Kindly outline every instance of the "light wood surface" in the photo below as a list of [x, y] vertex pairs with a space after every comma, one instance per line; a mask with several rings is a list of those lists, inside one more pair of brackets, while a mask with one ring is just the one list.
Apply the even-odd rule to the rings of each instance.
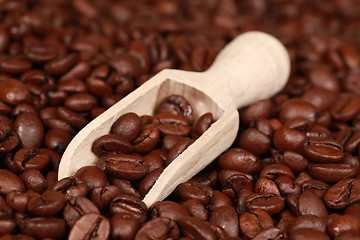
[[92, 121], [75, 136], [64, 153], [60, 163], [58, 175], [59, 179], [72, 175], [82, 166], [95, 165], [97, 158], [91, 151], [92, 143], [99, 137], [109, 133], [111, 126], [116, 119], [127, 112], [134, 112], [140, 115], [152, 115], [155, 108], [162, 100], [171, 95], [176, 94], [184, 96], [193, 107], [195, 120], [205, 112], [212, 112], [216, 121], [206, 132], [173, 161], [164, 171], [144, 199], [145, 205], [150, 206], [155, 202], [163, 199], [171, 193], [179, 184], [188, 180], [205, 167], [232, 144], [237, 134], [239, 122], [237, 108], [244, 106], [269, 97], [282, 89], [286, 82], [290, 71], [290, 63], [288, 55], [285, 49], [278, 40], [267, 34], [259, 32], [248, 32], [237, 37], [222, 50], [209, 70], [201, 73], [176, 70], [163, 70], [123, 99]]

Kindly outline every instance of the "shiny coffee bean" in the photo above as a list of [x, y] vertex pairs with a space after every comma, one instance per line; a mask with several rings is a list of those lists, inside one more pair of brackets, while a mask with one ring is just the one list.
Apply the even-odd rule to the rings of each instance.
[[118, 135], [112, 134], [108, 134], [100, 137], [94, 141], [92, 147], [92, 151], [95, 155], [100, 156], [101, 156], [108, 152], [117, 152], [121, 153], [128, 154], [132, 152], [133, 148], [130, 142], [126, 139], [125, 138]]
[[111, 133], [113, 133], [119, 135], [123, 137], [129, 141], [133, 141], [140, 133], [142, 126], [142, 122], [139, 116], [135, 113], [130, 112], [132, 113], [127, 113], [118, 118], [114, 123], [111, 128]]
[[28, 210], [32, 215], [40, 217], [51, 217], [61, 211], [65, 203], [65, 198], [64, 194], [56, 191], [45, 191], [45, 192], [40, 195], [42, 196], [34, 197], [30, 198], [28, 202], [27, 207]]
[[111, 231], [111, 227], [110, 222], [108, 219], [101, 215], [96, 213], [87, 213], [77, 220], [73, 226], [72, 227], [69, 233], [68, 239], [108, 239], [110, 235]]

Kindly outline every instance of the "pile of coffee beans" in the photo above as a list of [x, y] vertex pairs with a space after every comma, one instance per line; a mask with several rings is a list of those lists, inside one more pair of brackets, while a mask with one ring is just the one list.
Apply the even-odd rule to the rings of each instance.
[[[138, 186], [139, 196], [145, 196], [158, 178], [164, 169], [168, 165], [209, 128], [214, 121], [212, 113], [209, 112], [204, 114], [197, 120], [194, 128], [192, 127], [194, 120], [192, 108], [190, 104], [184, 97], [177, 95], [173, 95], [166, 98], [155, 111], [156, 115], [153, 117], [149, 115], [138, 116], [136, 113], [132, 112], [127, 113], [119, 117], [113, 124], [109, 134], [104, 135], [95, 140], [92, 146], [92, 151], [98, 158], [96, 166], [107, 173], [110, 179], [115, 177], [117, 181], [122, 180], [128, 180], [131, 186]], [[135, 179], [138, 182], [130, 182]]]
[[[113, 0], [2, 0], [0, 6], [0, 239], [185, 239], [236, 240], [245, 239], [321, 239], [351, 240], [360, 239], [360, 174], [359, 170], [360, 132], [360, 0], [333, 0], [325, 1], [303, 0]], [[241, 119], [239, 132], [233, 146], [191, 180], [182, 184], [166, 199], [147, 208], [141, 199], [148, 186], [141, 186], [141, 181], [126, 179], [105, 171], [101, 165], [81, 168], [71, 177], [57, 181], [57, 171], [62, 154], [73, 137], [90, 121], [163, 69], [172, 68], [195, 71], [206, 70], [223, 47], [238, 34], [250, 30], [260, 30], [274, 35], [285, 45], [291, 58], [292, 68], [289, 81], [282, 91], [270, 99], [264, 99], [238, 111]], [[150, 169], [155, 163], [169, 161], [170, 145], [164, 145], [153, 152], [151, 160], [143, 165]], [[134, 137], [129, 145], [120, 145], [125, 149], [134, 151]], [[147, 117], [140, 117], [141, 124], [153, 122]], [[103, 148], [94, 146], [95, 152], [103, 155]], [[146, 178], [161, 168], [157, 168], [147, 174]], [[138, 153], [143, 158], [149, 154]]]

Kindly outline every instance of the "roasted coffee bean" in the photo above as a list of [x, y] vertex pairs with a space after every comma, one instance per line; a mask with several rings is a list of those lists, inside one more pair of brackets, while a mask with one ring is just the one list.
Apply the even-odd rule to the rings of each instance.
[[164, 135], [177, 135], [182, 136], [184, 137], [189, 135], [191, 130], [191, 128], [187, 119], [178, 115], [167, 113], [160, 113], [156, 115], [155, 115], [152, 123], [158, 128], [159, 128], [161, 134]]
[[279, 163], [281, 163], [285, 165], [291, 169], [293, 171], [297, 173], [297, 172], [301, 172], [305, 170], [307, 168], [308, 164], [308, 160], [302, 155], [301, 154], [289, 151], [285, 151], [287, 152], [284, 152], [283, 157], [281, 158]]
[[148, 193], [155, 183], [163, 171], [163, 169], [161, 168], [157, 168], [154, 170], [149, 172], [141, 181], [139, 185], [139, 192], [144, 196]]
[[197, 137], [200, 137], [209, 127], [210, 129], [211, 124], [214, 123], [214, 119], [212, 113], [208, 112], [199, 117], [195, 126], [195, 132]]
[[158, 143], [160, 139], [160, 133], [159, 129], [152, 124], [147, 124], [142, 130], [138, 136], [133, 141], [133, 146], [135, 151], [141, 153], [143, 153], [151, 151]]
[[7, 205], [7, 204], [4, 198], [2, 197], [0, 197], [0, 220], [3, 219], [11, 219], [13, 214], [13, 211], [11, 207]]
[[115, 239], [120, 239], [129, 240], [133, 239], [138, 229], [139, 229], [140, 225], [137, 219], [130, 214], [124, 213], [114, 215], [110, 220], [111, 226], [111, 237]]
[[324, 196], [324, 201], [327, 206], [332, 209], [343, 209], [350, 205], [351, 204], [358, 202], [360, 199], [360, 183], [358, 180], [354, 179], [343, 179], [338, 182], [328, 189], [328, 190]]
[[174, 95], [167, 97], [159, 106], [156, 111], [158, 113], [169, 113], [177, 115], [184, 117], [191, 123], [193, 122], [193, 111], [191, 106], [185, 98], [179, 95]]
[[114, 91], [113, 90], [109, 84], [105, 81], [99, 78], [91, 77], [90, 77], [86, 79], [86, 85], [90, 93], [96, 96], [101, 97], [105, 95], [110, 94]]
[[118, 187], [121, 193], [127, 195], [131, 195], [137, 198], [142, 198], [142, 196], [138, 190], [132, 186], [132, 185], [129, 181], [121, 179], [113, 179], [112, 184], [117, 187]]
[[210, 216], [209, 222], [214, 223], [218, 225], [225, 230], [225, 231], [229, 237], [237, 237], [239, 234], [239, 221], [237, 213], [234, 207], [226, 206], [222, 206], [213, 209]]
[[298, 153], [302, 153], [303, 150], [306, 144], [307, 139], [305, 135], [301, 132], [295, 129], [293, 129], [286, 127], [280, 127], [280, 128], [276, 130], [273, 136], [273, 142], [276, 148], [281, 152], [291, 151], [294, 152]]
[[338, 240], [342, 240], [349, 239], [356, 240], [360, 239], [360, 231], [358, 230], [348, 230], [350, 231], [345, 231], [337, 235], [335, 239]]
[[246, 201], [245, 206], [248, 211], [253, 211], [257, 209], [263, 210], [269, 214], [271, 216], [272, 216], [280, 212], [284, 207], [284, 202], [283, 198], [277, 195], [270, 194], [264, 193], [256, 193], [249, 195], [246, 199]]
[[49, 185], [48, 190], [52, 190], [62, 192], [64, 193], [66, 198], [68, 199], [72, 197], [85, 197], [89, 191], [89, 189], [86, 183], [85, 182], [80, 180], [73, 177], [68, 177], [60, 180], [54, 183]]
[[186, 208], [190, 215], [191, 216], [204, 221], [208, 220], [209, 216], [209, 213], [205, 206], [198, 201], [194, 199], [190, 199], [185, 201], [181, 204], [181, 205]]
[[3, 236], [7, 234], [10, 234], [14, 229], [16, 225], [15, 221], [14, 221], [10, 219], [3, 219], [1, 220], [0, 221], [0, 235]]
[[324, 195], [330, 187], [330, 185], [320, 180], [317, 180], [311, 179], [303, 182], [301, 186], [302, 192], [309, 191], [316, 195], [320, 198], [323, 199]]
[[359, 220], [355, 217], [348, 215], [344, 215], [334, 220], [328, 225], [327, 229], [330, 236], [334, 238], [341, 233], [346, 231], [353, 230], [359, 230], [360, 228], [360, 220]]
[[264, 230], [273, 227], [273, 222], [270, 216], [267, 212], [264, 211], [259, 209], [255, 209], [254, 211], [242, 213], [239, 220], [240, 226], [240, 228], [243, 235], [248, 238], [252, 238]]
[[69, 54], [65, 56], [62, 56], [49, 62], [45, 64], [44, 69], [46, 73], [53, 75], [60, 75], [65, 73], [76, 63], [78, 56], [75, 54]]
[[79, 218], [84, 215], [88, 213], [95, 213], [100, 214], [99, 209], [88, 199], [84, 197], [73, 197], [65, 203], [65, 205], [63, 209], [63, 218], [65, 219], [66, 223], [69, 227], [72, 227]]
[[176, 191], [179, 193], [181, 199], [185, 200], [190, 199], [195, 199], [199, 201], [200, 203], [205, 204], [209, 203], [210, 200], [213, 195], [213, 189], [199, 183], [193, 182], [184, 182], [186, 183], [179, 184]]
[[18, 116], [17, 117], [14, 122], [14, 130], [20, 138], [20, 142], [22, 147], [40, 147], [42, 144], [44, 136], [44, 127], [40, 119], [36, 114], [30, 113], [23, 113]]
[[185, 207], [177, 203], [170, 201], [160, 201], [162, 202], [157, 202], [152, 205], [149, 210], [151, 214], [151, 218], [165, 217], [176, 222], [181, 218], [184, 217], [188, 217], [189, 215]]
[[110, 154], [103, 157], [105, 162], [105, 168], [106, 172], [116, 177], [128, 180], [133, 180], [140, 179], [147, 174], [149, 170], [149, 166], [143, 161], [142, 157], [133, 155], [119, 154]]
[[80, 80], [74, 79], [70, 79], [68, 80], [61, 81], [57, 84], [57, 88], [55, 88], [59, 91], [63, 91], [71, 94], [76, 93], [85, 93], [87, 92], [87, 88], [84, 82]]
[[149, 154], [144, 156], [143, 159], [144, 163], [146, 163], [149, 167], [149, 172], [151, 172], [156, 169], [161, 168], [162, 170], [165, 166], [165, 163], [161, 156], [158, 154], [152, 153], [150, 152]]
[[314, 162], [325, 163], [333, 163], [338, 162], [342, 160], [344, 156], [343, 149], [343, 147], [335, 141], [330, 139], [318, 140], [320, 141], [310, 139], [307, 144], [304, 148], [304, 155], [309, 159]]
[[63, 219], [59, 218], [44, 218], [40, 217], [38, 218], [32, 218], [26, 219], [22, 222], [19, 225], [20, 228], [22, 232], [39, 239], [46, 238], [57, 238], [61, 237], [64, 233], [65, 229], [65, 222]]
[[298, 229], [310, 229], [326, 233], [326, 227], [327, 229], [326, 223], [324, 219], [314, 215], [301, 215], [303, 216], [299, 216], [292, 224], [292, 226], [289, 232], [292, 232]]
[[16, 105], [22, 103], [29, 103], [31, 98], [29, 89], [21, 82], [17, 80], [11, 78], [7, 78], [4, 80], [0, 81], [0, 100], [4, 102], [5, 103], [12, 105]]
[[90, 111], [93, 108], [97, 106], [97, 101], [95, 97], [89, 94], [83, 93], [79, 93], [72, 95], [65, 99], [64, 106], [69, 109], [76, 112]]
[[276, 177], [284, 175], [285, 176], [287, 176], [292, 179], [295, 179], [295, 177], [292, 171], [286, 166], [282, 164], [271, 164], [265, 167], [264, 167], [260, 173], [259, 177], [264, 177], [272, 180], [276, 179]]
[[83, 116], [64, 107], [60, 107], [56, 109], [57, 116], [59, 116], [59, 118], [65, 121], [70, 124], [70, 125], [76, 129], [80, 129], [84, 127], [88, 122], [88, 120], [84, 117]]
[[94, 166], [85, 166], [77, 170], [77, 171], [74, 175], [75, 178], [77, 178], [82, 181], [85, 182], [89, 189], [91, 190], [96, 187], [104, 187], [107, 183], [106, 173], [104, 172], [100, 169]]
[[132, 152], [133, 148], [130, 142], [126, 139], [125, 138], [118, 135], [112, 134], [108, 134], [102, 136], [94, 141], [92, 147], [92, 151], [95, 155], [100, 156], [101, 156], [108, 152], [117, 152], [121, 153], [128, 154]]
[[43, 175], [42, 174], [38, 169], [26, 169], [20, 176], [27, 188], [33, 190], [33, 191], [41, 193], [45, 191], [47, 187], [47, 182]]
[[172, 147], [168, 153], [168, 155], [165, 164], [168, 165], [174, 160], [184, 151], [192, 144], [192, 140], [189, 138], [184, 138], [178, 142]]
[[320, 231], [315, 230], [311, 229], [298, 229], [296, 230], [291, 232], [289, 236], [289, 239], [296, 240], [304, 239], [313, 240], [330, 240], [330, 238], [327, 234]]
[[51, 217], [58, 213], [60, 211], [61, 211], [65, 203], [65, 198], [64, 194], [56, 191], [45, 191], [45, 192], [40, 195], [42, 196], [34, 197], [30, 198], [27, 205], [27, 208], [30, 213], [35, 216], [44, 217]]
[[357, 202], [356, 204], [353, 204], [346, 208], [344, 212], [345, 215], [350, 215], [355, 217], [359, 219], [360, 221], [360, 206]]
[[4, 169], [0, 169], [0, 193], [4, 195], [6, 195], [12, 191], [14, 190], [16, 191], [23, 192], [25, 191], [25, 187], [24, 184], [20, 178], [16, 175], [8, 170]]
[[119, 135], [123, 137], [129, 141], [133, 141], [140, 133], [142, 126], [142, 122], [139, 116], [135, 113], [130, 112], [123, 115], [118, 118], [113, 124], [111, 128], [111, 133], [113, 133]]
[[301, 215], [314, 215], [323, 218], [327, 216], [327, 210], [325, 205], [323, 201], [314, 194], [308, 191], [304, 191], [300, 196], [298, 202], [299, 206], [298, 207], [300, 216]]
[[10, 125], [4, 122], [0, 122], [0, 153], [4, 153], [9, 152], [16, 148], [19, 144], [20, 143], [20, 139], [17, 133], [11, 129]]
[[177, 239], [180, 237], [180, 232], [179, 228], [176, 223], [172, 220], [167, 218], [162, 217], [158, 217], [150, 220], [141, 227], [135, 236], [134, 240], [149, 239], [166, 239], [170, 238]]
[[278, 189], [282, 196], [284, 196], [292, 194], [300, 194], [301, 190], [301, 189], [300, 185], [294, 182], [294, 180], [287, 176], [280, 176], [274, 180], [277, 185]]
[[310, 90], [309, 90], [304, 93], [301, 98], [305, 101], [315, 106], [319, 112], [325, 111], [326, 110], [330, 108], [336, 97], [335, 93], [332, 91], [328, 90], [324, 88], [315, 88]]
[[[228, 196], [232, 198], [236, 198], [240, 193], [243, 189], [245, 189], [253, 191], [254, 188], [252, 179], [249, 175], [238, 172], [238, 173], [231, 174], [224, 182], [222, 188], [222, 192], [226, 194]], [[225, 170], [221, 171], [224, 172], [224, 171]]]
[[311, 176], [315, 178], [323, 181], [327, 183], [335, 183], [343, 179], [348, 178], [354, 177], [356, 174], [356, 169], [347, 164], [334, 164], [328, 163], [330, 164], [309, 164], [308, 166], [308, 170]]
[[248, 151], [240, 148], [232, 148], [225, 153], [221, 155], [218, 162], [220, 167], [224, 169], [231, 169], [251, 174], [254, 173], [258, 172], [261, 168], [262, 164], [261, 165], [261, 160], [255, 155]]
[[335, 120], [340, 121], [344, 121], [344, 122], [352, 120], [360, 111], [360, 107], [359, 105], [360, 101], [360, 97], [358, 96], [354, 96], [343, 94], [344, 95], [340, 95], [331, 107], [330, 110], [331, 115]]
[[178, 223], [180, 227], [181, 232], [186, 236], [187, 236], [193, 239], [206, 240], [204, 239], [211, 240], [215, 240], [216, 236], [214, 232], [212, 231], [211, 227], [204, 222], [198, 219], [191, 217], [183, 217], [178, 220]]
[[73, 226], [72, 227], [69, 233], [68, 239], [104, 239], [108, 239], [110, 235], [111, 231], [111, 227], [110, 222], [108, 219], [101, 215], [96, 213], [87, 213], [77, 220]]
[[281, 229], [273, 227], [266, 230], [264, 230], [253, 238], [253, 240], [272, 239], [286, 239], [286, 236]]
[[28, 169], [33, 169], [42, 170], [46, 168], [50, 161], [50, 160], [49, 156], [45, 153], [40, 153], [39, 149], [38, 149], [31, 147], [25, 147], [27, 148], [22, 148], [18, 151], [16, 153], [13, 160], [14, 161], [14, 165], [16, 166], [18, 170], [22, 172]]
[[279, 190], [278, 186], [275, 183], [275, 182], [269, 179], [265, 178], [259, 178], [256, 183], [254, 189], [255, 193], [263, 193], [272, 194], [276, 195], [281, 196]]
[[127, 213], [132, 215], [135, 217], [142, 223], [146, 220], [147, 207], [146, 206], [139, 198], [129, 195], [118, 195], [118, 196], [114, 198], [111, 202], [110, 207], [110, 211], [113, 215], [121, 213]]
[[72, 135], [67, 131], [62, 130], [57, 128], [55, 128], [48, 131], [45, 136], [45, 144], [48, 148], [56, 151], [60, 153], [63, 153], [70, 142], [72, 138]]
[[26, 192], [24, 193], [17, 191], [14, 190], [14, 191], [9, 192], [6, 197], [6, 202], [8, 206], [9, 206], [16, 211], [21, 212], [26, 212], [27, 208], [27, 204], [31, 196], [30, 194]]
[[297, 117], [303, 117], [307, 119], [311, 122], [315, 122], [318, 115], [318, 113], [315, 106], [300, 99], [291, 99], [282, 104], [280, 109], [279, 116], [280, 120], [284, 123], [289, 120], [293, 119]]
[[269, 137], [260, 131], [254, 128], [248, 128], [248, 129], [241, 133], [239, 137], [238, 146], [251, 152], [258, 156], [262, 156], [264, 155], [270, 150], [271, 146], [271, 141]]
[[111, 186], [106, 186], [102, 188], [101, 187], [95, 188], [92, 190], [90, 195], [91, 197], [91, 201], [97, 206], [99, 210], [103, 210], [107, 208], [112, 200], [114, 198], [118, 195], [122, 193], [121, 192], [119, 188], [113, 185], [109, 185]]
[[249, 124], [256, 121], [261, 118], [265, 119], [271, 116], [272, 112], [273, 114], [274, 107], [273, 103], [269, 100], [268, 99], [264, 99], [259, 101], [244, 109], [240, 116], [241, 120], [241, 124]]

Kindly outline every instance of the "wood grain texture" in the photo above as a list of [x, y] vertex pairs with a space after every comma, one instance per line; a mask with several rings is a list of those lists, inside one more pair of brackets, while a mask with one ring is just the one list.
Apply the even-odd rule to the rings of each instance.
[[202, 73], [173, 70], [163, 70], [123, 99], [92, 121], [75, 136], [64, 153], [60, 163], [58, 175], [59, 179], [73, 175], [80, 167], [91, 165], [95, 165], [97, 158], [91, 151], [92, 143], [99, 137], [108, 133], [113, 123], [119, 117], [128, 112], [134, 112], [140, 115], [152, 115], [156, 105], [169, 96], [176, 94], [184, 96], [193, 107], [195, 120], [205, 112], [212, 112], [216, 121], [206, 132], [173, 161], [164, 171], [144, 199], [147, 206], [151, 206], [155, 202], [163, 199], [173, 191], [177, 185], [188, 180], [205, 167], [232, 144], [237, 134], [239, 122], [237, 108], [241, 107], [271, 96], [280, 90], [286, 83], [290, 70], [290, 62], [285, 48], [273, 37], [261, 32], [249, 32], [239, 36], [228, 45], [218, 56], [210, 69]]

